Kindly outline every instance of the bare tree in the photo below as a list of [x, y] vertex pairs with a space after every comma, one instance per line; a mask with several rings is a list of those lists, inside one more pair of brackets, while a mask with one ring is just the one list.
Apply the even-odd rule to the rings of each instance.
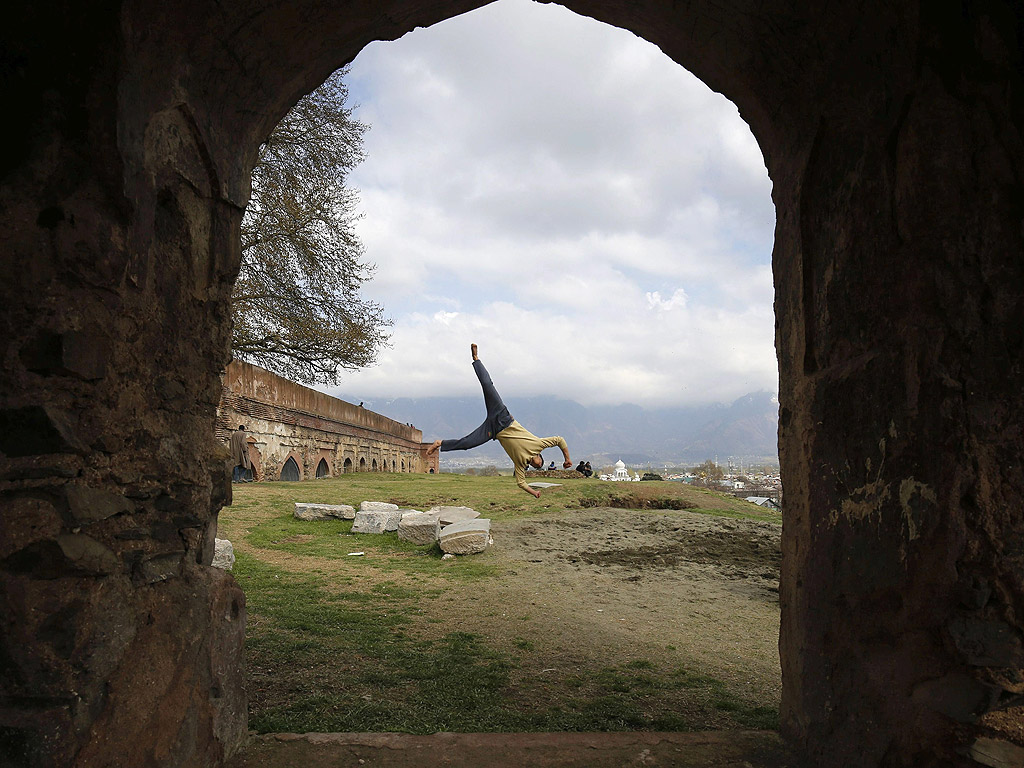
[[708, 459], [702, 464], [694, 468], [693, 471], [697, 478], [699, 483], [707, 487], [717, 486], [719, 481], [724, 477], [723, 471], [712, 460]]
[[342, 69], [334, 73], [324, 84], [298, 102], [262, 144], [252, 178], [252, 195], [241, 226], [242, 263], [232, 298], [233, 333], [232, 346], [235, 356], [304, 383], [336, 383], [339, 368], [354, 369], [372, 364], [380, 347], [387, 343], [389, 322], [381, 306], [360, 297], [360, 286], [372, 276], [373, 267], [363, 261], [364, 250], [353, 229], [356, 218], [357, 193], [345, 184], [348, 173], [364, 159], [363, 136], [368, 127], [353, 119]]

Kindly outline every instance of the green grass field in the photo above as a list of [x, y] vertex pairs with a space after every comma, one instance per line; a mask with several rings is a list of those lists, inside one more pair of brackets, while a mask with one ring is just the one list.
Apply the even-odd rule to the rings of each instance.
[[570, 480], [534, 499], [518, 489], [511, 477], [363, 473], [319, 481], [234, 485], [234, 503], [220, 512], [220, 537], [233, 540], [237, 558], [234, 575], [246, 593], [248, 618], [246, 648], [251, 727], [259, 731], [399, 731], [417, 733], [444, 731], [687, 730], [715, 727], [774, 728], [776, 709], [738, 698], [722, 682], [685, 668], [666, 668], [653, 661], [608, 659], [600, 668], [586, 669], [555, 681], [521, 679], [516, 671], [533, 644], [524, 637], [509, 645], [453, 627], [438, 627], [430, 606], [442, 594], [501, 576], [501, 564], [488, 554], [443, 562], [437, 546], [414, 547], [392, 535], [352, 535], [350, 521], [299, 522], [292, 517], [294, 501], [358, 504], [363, 500], [387, 501], [422, 510], [436, 504], [468, 505], [495, 521], [592, 506], [683, 507], [697, 513], [779, 521], [744, 501], [670, 482], [605, 483], [595, 480]]

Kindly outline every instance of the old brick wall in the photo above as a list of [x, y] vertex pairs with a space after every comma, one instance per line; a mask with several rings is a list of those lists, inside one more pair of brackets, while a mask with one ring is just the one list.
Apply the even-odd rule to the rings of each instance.
[[361, 458], [368, 469], [376, 462], [380, 471], [420, 473], [428, 471], [421, 431], [410, 425], [400, 423], [364, 408], [310, 389], [251, 364], [233, 360], [226, 368], [222, 393], [217, 412], [216, 437], [226, 445], [231, 431], [244, 424], [252, 446], [250, 453], [258, 462], [257, 480], [279, 480], [282, 466], [290, 455], [297, 460], [302, 479], [314, 479], [320, 459], [326, 460], [331, 476], [345, 474], [346, 458], [351, 462], [352, 471], [359, 471]]

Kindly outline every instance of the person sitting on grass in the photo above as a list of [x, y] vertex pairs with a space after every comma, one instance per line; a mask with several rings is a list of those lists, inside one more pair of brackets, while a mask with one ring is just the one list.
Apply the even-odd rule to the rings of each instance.
[[526, 481], [526, 466], [543, 469], [544, 464], [541, 452], [546, 448], [557, 446], [561, 449], [564, 459], [563, 466], [566, 470], [573, 467], [565, 440], [560, 436], [540, 438], [531, 433], [512, 417], [498, 394], [488, 373], [478, 356], [478, 346], [471, 343], [472, 364], [483, 391], [486, 414], [484, 422], [474, 431], [462, 438], [447, 440], [435, 440], [427, 450], [428, 456], [439, 450], [443, 452], [471, 449], [496, 438], [513, 462], [516, 481], [520, 488], [537, 498], [541, 496], [540, 491], [529, 486]]

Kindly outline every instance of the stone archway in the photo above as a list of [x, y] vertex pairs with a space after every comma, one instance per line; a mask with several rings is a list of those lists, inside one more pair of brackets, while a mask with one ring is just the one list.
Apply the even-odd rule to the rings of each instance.
[[[780, 386], [780, 451], [786, 488], [782, 601], [783, 731], [819, 765], [970, 765], [967, 754], [987, 732], [976, 718], [1020, 689], [1024, 665], [1023, 556], [1024, 314], [1022, 248], [1022, 48], [1017, 4], [882, 2], [799, 6], [783, 1], [690, 3], [572, 0], [567, 7], [640, 34], [736, 103], [765, 153], [778, 213], [774, 257]], [[23, 764], [215, 764], [246, 734], [240, 664], [245, 600], [231, 576], [210, 569], [217, 511], [231, 496], [210, 431], [228, 340], [226, 303], [238, 263], [238, 228], [256, 147], [290, 105], [371, 40], [390, 38], [480, 5], [478, 0], [324, 2], [319, 0], [155, 4], [117, 0], [97, 7], [61, 2], [22, 4], [10, 11], [0, 35], [4, 91], [20, 113], [0, 154], [0, 236], [6, 268], [0, 314], [7, 352], [0, 374], [0, 446], [4, 510], [0, 540], [5, 706], [0, 724], [9, 753]]]

